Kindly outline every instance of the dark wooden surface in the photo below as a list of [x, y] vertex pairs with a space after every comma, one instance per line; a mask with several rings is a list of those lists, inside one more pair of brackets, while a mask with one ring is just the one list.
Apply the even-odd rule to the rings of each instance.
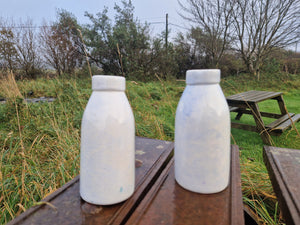
[[121, 203], [109, 206], [98, 206], [87, 203], [80, 198], [79, 191], [79, 176], [74, 179], [52, 194], [43, 200], [44, 204], [33, 207], [22, 214], [9, 223], [7, 225], [26, 224], [40, 224], [44, 225], [63, 224], [130, 224], [207, 224], [232, 224], [243, 225], [244, 223], [240, 175], [238, 146], [232, 146], [231, 174], [230, 185], [223, 191], [217, 194], [203, 195], [191, 192], [184, 189], [177, 185], [174, 178], [173, 150], [174, 146], [172, 142], [143, 138], [136, 138], [136, 164], [136, 188], [132, 197]]
[[227, 97], [227, 101], [230, 103], [231, 102], [244, 104], [245, 101], [249, 103], [258, 103], [265, 100], [269, 99], [273, 99], [277, 97], [282, 95], [282, 93], [280, 92], [276, 92], [258, 91], [253, 90], [249, 91], [237, 94]]
[[295, 116], [294, 115], [294, 113], [288, 113], [290, 114], [285, 114], [285, 115], [279, 118], [271, 123], [265, 126], [268, 128], [272, 129], [285, 121], [289, 119], [289, 117]]
[[79, 176], [74, 179], [42, 201], [48, 203], [31, 208], [9, 223], [9, 225], [16, 224], [39, 224], [43, 225], [66, 224], [74, 225], [79, 224], [122, 224], [133, 211], [148, 190], [153, 184], [172, 156], [173, 143], [164, 141], [144, 138], [136, 138], [136, 158], [139, 160], [136, 166], [136, 187], [134, 195], [131, 198], [124, 202], [119, 204], [108, 206], [98, 206], [87, 203], [80, 198], [79, 191]]
[[295, 123], [300, 120], [300, 114], [296, 114], [296, 116], [294, 113], [294, 115], [290, 117], [290, 118], [286, 120], [282, 123], [281, 123], [275, 127], [273, 128], [275, 132], [276, 130], [280, 132], [281, 132], [281, 133], [287, 129], [291, 126], [291, 120], [294, 124]]
[[226, 224], [237, 225], [244, 225], [244, 219], [240, 178], [239, 157], [238, 146], [232, 146], [231, 163], [231, 177], [229, 186], [222, 192], [214, 194], [202, 194], [191, 192], [186, 190], [176, 183], [174, 176], [174, 163], [172, 159], [161, 175], [156, 183], [147, 194], [143, 200], [131, 216], [126, 224], [137, 224], [144, 225], [171, 224], [186, 225], [190, 224], [205, 225], [222, 225]]
[[[262, 139], [265, 144], [272, 145], [272, 143], [270, 135], [281, 135], [284, 131], [292, 126], [292, 124], [300, 120], [300, 114], [295, 115], [294, 113], [288, 114], [281, 92], [255, 91], [253, 90], [245, 92], [226, 97], [229, 106], [232, 112], [238, 112], [234, 120], [240, 120], [243, 114], [248, 114], [252, 115], [256, 125], [252, 125], [234, 122], [231, 122], [232, 128], [242, 129], [250, 131], [258, 132]], [[276, 100], [281, 114], [269, 112], [261, 112], [259, 108], [258, 103], [268, 100]], [[266, 117], [278, 119], [267, 125], [264, 124], [262, 117]]]
[[268, 146], [264, 146], [264, 160], [268, 170], [274, 191], [278, 199], [280, 207], [287, 225], [294, 224], [300, 225], [300, 150], [296, 149], [292, 149], [280, 148]]

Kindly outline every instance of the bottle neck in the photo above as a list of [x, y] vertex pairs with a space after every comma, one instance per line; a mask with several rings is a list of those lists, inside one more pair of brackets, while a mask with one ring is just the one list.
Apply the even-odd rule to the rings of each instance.
[[203, 85], [216, 84], [220, 83], [220, 70], [216, 69], [212, 69], [208, 70], [188, 70], [186, 74], [186, 84], [189, 85]]
[[116, 76], [100, 75], [94, 75], [92, 78], [92, 90], [95, 91], [115, 91], [124, 92], [126, 87], [125, 77]]
[[116, 92], [125, 93], [125, 91], [123, 90], [109, 89], [93, 89], [93, 92]]
[[208, 86], [219, 85], [219, 83], [190, 83], [185, 85], [189, 86]]

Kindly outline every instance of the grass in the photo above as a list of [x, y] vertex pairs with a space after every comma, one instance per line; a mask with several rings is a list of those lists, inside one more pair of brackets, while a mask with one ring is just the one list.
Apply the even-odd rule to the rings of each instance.
[[[4, 224], [24, 211], [34, 205], [39, 204], [39, 201], [76, 176], [79, 172], [80, 126], [83, 111], [91, 93], [90, 77], [80, 78], [39, 79], [32, 81], [20, 81], [16, 82], [11, 75], [8, 79], [0, 78], [0, 96], [8, 99], [7, 104], [0, 104], [0, 224]], [[128, 81], [126, 93], [133, 109], [136, 123], [136, 135], [167, 140], [174, 140], [174, 118], [177, 104], [184, 89], [185, 83], [176, 81], [163, 82], [158, 80], [148, 83]], [[282, 224], [276, 199], [262, 157], [262, 150], [263, 144], [259, 134], [236, 129], [232, 129], [232, 143], [239, 145], [240, 149], [242, 187], [243, 191], [244, 201], [256, 214], [261, 224]], [[295, 75], [277, 74], [271, 76], [263, 75], [260, 82], [246, 74], [242, 76], [224, 78], [221, 83], [225, 96], [240, 92], [254, 89], [259, 90], [282, 91], [289, 112], [299, 113], [300, 77]], [[274, 144], [280, 147], [295, 148], [300, 149], [300, 139], [295, 129], [291, 129], [278, 137], [273, 137]], [[48, 96], [57, 98], [54, 103], [27, 104], [22, 101], [22, 97], [30, 97]], [[259, 105], [264, 110], [272, 112], [278, 110], [272, 102]], [[252, 118], [243, 114], [242, 121], [251, 124], [255, 124]], [[296, 123], [296, 128], [300, 131], [300, 123]]]

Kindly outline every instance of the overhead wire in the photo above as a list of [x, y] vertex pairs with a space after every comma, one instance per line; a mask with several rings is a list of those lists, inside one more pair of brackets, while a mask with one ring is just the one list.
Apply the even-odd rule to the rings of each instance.
[[1, 29], [24, 29], [22, 28], [29, 29], [34, 29], [46, 27], [51, 27], [53, 26], [46, 25], [42, 25], [40, 26], [0, 26]]
[[[38, 26], [0, 26], [0, 29], [37, 29], [45, 27], [53, 27], [49, 25], [40, 25]], [[150, 22], [152, 21], [148, 22], [150, 21], [143, 21], [146, 22], [150, 25], [160, 24], [164, 24], [167, 22], [165, 21], [156, 21]], [[168, 22], [169, 25], [186, 30], [190, 30], [189, 29], [183, 26], [170, 22]], [[156, 18], [157, 19], [165, 18], [163, 17], [155, 17], [151, 18], [148, 19], [154, 19]]]

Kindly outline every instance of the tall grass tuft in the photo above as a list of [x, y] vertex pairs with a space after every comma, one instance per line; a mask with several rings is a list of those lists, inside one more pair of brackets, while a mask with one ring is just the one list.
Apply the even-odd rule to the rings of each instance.
[[23, 98], [23, 97], [20, 91], [16, 82], [14, 74], [11, 72], [7, 72], [7, 74], [1, 74], [0, 72], [0, 81], [1, 79], [0, 85], [0, 89], [3, 96], [4, 97], [10, 100], [14, 100], [17, 98]]
[[265, 167], [262, 163], [256, 162], [249, 160], [241, 160], [241, 175], [242, 185], [243, 199], [244, 203], [249, 206], [256, 216], [257, 221], [258, 221], [262, 224], [283, 224], [278, 205], [277, 199], [273, 191], [269, 176]]
[[79, 161], [80, 123], [84, 107], [87, 100], [88, 94], [82, 94], [78, 89], [76, 81], [65, 81], [57, 83], [56, 92], [57, 99], [54, 103], [26, 104], [21, 97], [21, 92], [12, 76], [1, 79], [1, 87], [10, 87], [2, 90], [2, 94], [7, 100], [6, 104], [2, 104], [0, 110], [6, 115], [1, 122], [0, 141], [0, 193], [0, 224], [6, 223], [27, 209], [34, 205], [61, 186], [79, 174]]

